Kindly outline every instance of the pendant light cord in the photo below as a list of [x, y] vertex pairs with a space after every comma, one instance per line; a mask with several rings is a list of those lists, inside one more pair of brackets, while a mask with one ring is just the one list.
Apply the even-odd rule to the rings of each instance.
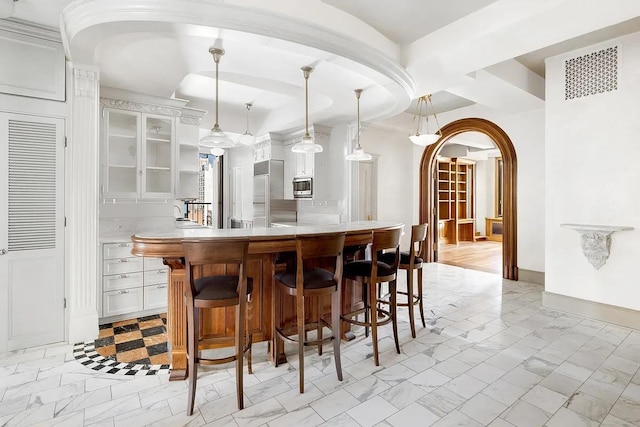
[[302, 69], [305, 80], [305, 137], [309, 137], [308, 126], [309, 115], [308, 110], [308, 79], [310, 74], [313, 70], [313, 68], [311, 67], [306, 66], [301, 68], [301, 71]]
[[216, 97], [215, 102], [215, 122], [214, 129], [219, 131], [218, 114], [218, 109], [219, 104], [218, 99], [219, 79], [218, 78], [219, 62], [222, 55], [226, 52], [222, 49], [212, 47], [208, 50], [212, 54], [215, 64], [215, 72], [216, 76], [215, 93]]
[[360, 96], [363, 90], [361, 89], [357, 89], [353, 92], [355, 92], [357, 100], [357, 145], [356, 149], [361, 149], [360, 142]]
[[250, 133], [249, 128], [249, 112], [252, 105], [251, 103], [246, 103], [245, 105], [247, 110], [246, 123], [246, 132], [244, 132], [248, 134]]

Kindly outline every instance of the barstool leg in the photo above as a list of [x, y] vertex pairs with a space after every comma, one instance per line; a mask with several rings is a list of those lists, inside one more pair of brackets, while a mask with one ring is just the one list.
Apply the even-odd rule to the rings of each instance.
[[[377, 306], [371, 305], [370, 298], [369, 294], [373, 293], [369, 291], [371, 287], [367, 283], [362, 283], [363, 300], [364, 308], [364, 320], [365, 324], [369, 325], [370, 310]], [[369, 326], [365, 326], [365, 337], [369, 337]]]
[[197, 333], [198, 310], [200, 310], [189, 304], [187, 307], [187, 324], [188, 346], [188, 365], [189, 379], [188, 390], [187, 415], [190, 417], [193, 413], [197, 379], [198, 338]]
[[321, 320], [322, 308], [322, 303], [321, 298], [319, 295], [316, 299], [317, 307], [317, 334], [316, 338], [318, 341], [318, 355], [322, 355], [322, 341], [321, 343], [323, 336], [323, 325]]
[[422, 274], [422, 269], [418, 269], [418, 287], [419, 305], [420, 313], [423, 326], [423, 328], [426, 328], [423, 303], [423, 295]]
[[372, 341], [374, 354], [374, 358], [375, 366], [379, 366], [378, 340], [377, 327], [378, 314], [377, 311], [377, 295], [375, 285], [375, 283], [364, 284], [369, 287], [369, 305], [371, 312], [371, 323]]
[[333, 343], [334, 357], [337, 375], [339, 381], [343, 381], [343, 377], [341, 363], [340, 347], [341, 341], [341, 321], [340, 317], [341, 309], [341, 295], [340, 286], [337, 286], [337, 290], [332, 294], [331, 309], [332, 325]]
[[297, 307], [296, 312], [297, 318], [298, 340], [299, 373], [299, 390], [301, 394], [304, 393], [304, 350], [305, 330], [305, 326], [304, 319], [305, 321], [304, 308], [304, 295], [296, 295]]
[[248, 296], [247, 307], [246, 324], [245, 328], [246, 332], [248, 349], [247, 353], [248, 373], [253, 375], [252, 368], [252, 326], [253, 308], [253, 304], [251, 296]]
[[[396, 280], [389, 282], [390, 300], [390, 312], [392, 317], [392, 321], [393, 331], [396, 349], [398, 354], [400, 354], [400, 349], [398, 335], [397, 309], [397, 284]], [[410, 309], [413, 310], [413, 305], [409, 304]]]
[[275, 282], [273, 285], [273, 320], [274, 327], [273, 330], [272, 341], [271, 343], [273, 347], [272, 351], [274, 355], [274, 363], [275, 367], [279, 367], [279, 356], [278, 352], [279, 348], [279, 338], [278, 330], [281, 326], [281, 318], [280, 314], [281, 310], [281, 293], [279, 289], [279, 285]]
[[413, 270], [408, 268], [406, 271], [407, 273], [407, 307], [409, 311], [409, 315], [411, 332], [413, 338], [416, 338], [415, 324], [414, 305], [414, 300], [413, 277]]
[[244, 357], [245, 335], [245, 323], [246, 303], [246, 299], [241, 297], [239, 303], [236, 307], [236, 332], [235, 336], [236, 370], [237, 405], [240, 410], [244, 408], [243, 399], [243, 365]]

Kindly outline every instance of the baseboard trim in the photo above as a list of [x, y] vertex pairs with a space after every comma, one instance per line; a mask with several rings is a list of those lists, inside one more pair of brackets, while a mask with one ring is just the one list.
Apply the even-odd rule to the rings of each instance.
[[631, 328], [637, 329], [640, 324], [640, 311], [577, 298], [544, 291], [542, 294], [542, 305], [545, 307], [566, 312]]
[[537, 271], [518, 268], [518, 280], [541, 285], [545, 285], [545, 273]]

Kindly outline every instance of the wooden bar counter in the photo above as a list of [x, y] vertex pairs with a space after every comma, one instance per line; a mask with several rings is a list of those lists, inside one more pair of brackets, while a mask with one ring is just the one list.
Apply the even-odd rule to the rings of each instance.
[[[252, 294], [253, 307], [251, 315], [252, 319], [253, 342], [269, 341], [269, 359], [284, 361], [284, 350], [273, 345], [272, 336], [274, 315], [272, 298], [273, 278], [276, 267], [276, 260], [287, 253], [295, 252], [295, 237], [299, 235], [325, 233], [346, 232], [345, 248], [361, 247], [371, 242], [371, 230], [403, 227], [402, 223], [383, 221], [359, 221], [342, 224], [272, 228], [234, 229], [211, 229], [207, 228], [189, 229], [174, 229], [166, 232], [140, 233], [132, 236], [133, 248], [132, 255], [151, 257], [161, 257], [169, 268], [167, 327], [168, 348], [172, 365], [171, 380], [185, 379], [186, 357], [186, 316], [183, 297], [186, 287], [182, 242], [196, 240], [209, 241], [232, 236], [246, 236], [250, 237], [248, 268], [248, 276], [253, 278], [254, 286]], [[234, 323], [234, 308], [204, 310], [199, 328], [201, 336], [219, 338], [219, 347], [233, 345]], [[359, 296], [343, 292], [343, 309], [349, 309], [361, 303]], [[293, 298], [290, 305], [283, 304], [283, 319], [293, 319], [295, 315], [295, 306]], [[221, 274], [226, 272], [226, 266], [212, 266], [202, 274]]]

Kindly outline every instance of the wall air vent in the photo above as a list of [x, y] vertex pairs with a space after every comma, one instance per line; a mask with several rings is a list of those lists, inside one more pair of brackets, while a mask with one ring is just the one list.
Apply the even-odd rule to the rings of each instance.
[[588, 54], [574, 58], [565, 61], [565, 100], [575, 99], [612, 91], [617, 90], [618, 82], [618, 47], [614, 46]]

